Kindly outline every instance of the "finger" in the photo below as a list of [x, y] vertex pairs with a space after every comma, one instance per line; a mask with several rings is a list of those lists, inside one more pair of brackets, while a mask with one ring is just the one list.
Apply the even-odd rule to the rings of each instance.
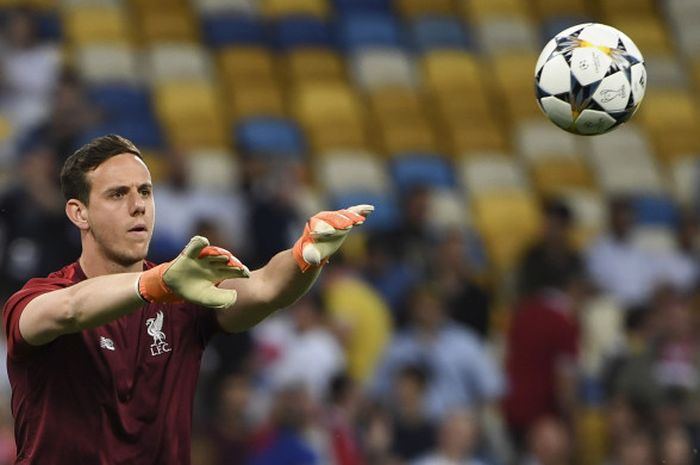
[[[212, 265], [217, 264], [226, 263], [229, 261], [229, 257], [224, 255], [219, 255], [215, 256], [210, 256], [203, 258], [207, 264]], [[200, 254], [200, 260], [202, 259]]]
[[346, 209], [353, 212], [366, 218], [368, 216], [375, 210], [374, 206], [370, 204], [359, 204], [361, 205], [357, 205], [349, 207]]
[[202, 236], [193, 236], [190, 240], [186, 247], [183, 250], [181, 254], [189, 258], [197, 258], [205, 247], [209, 245], [208, 239]]
[[223, 289], [212, 286], [212, 288], [207, 291], [200, 304], [206, 307], [214, 309], [223, 309], [231, 306], [237, 301], [237, 291], [230, 289]]
[[237, 278], [246, 278], [250, 277], [250, 271], [246, 266], [240, 267], [220, 266], [215, 269], [216, 274], [224, 279]]
[[351, 228], [354, 223], [352, 219], [345, 215], [344, 215], [342, 209], [341, 211], [321, 212], [311, 218], [312, 230], [316, 230], [317, 229], [314, 224], [316, 222], [322, 221], [326, 223], [331, 227], [337, 229], [347, 229]]
[[352, 221], [353, 225], [361, 224], [365, 222], [365, 217], [351, 210], [347, 209], [345, 210], [341, 210], [342, 214], [347, 217]]

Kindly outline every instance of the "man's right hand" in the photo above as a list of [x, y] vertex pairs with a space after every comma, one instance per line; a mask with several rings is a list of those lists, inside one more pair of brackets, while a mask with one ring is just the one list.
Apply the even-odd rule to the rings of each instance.
[[221, 282], [231, 278], [250, 277], [250, 271], [227, 250], [209, 245], [209, 241], [203, 236], [194, 236], [178, 257], [170, 262], [164, 263], [142, 273], [138, 281], [138, 294], [147, 302], [169, 303], [178, 302], [183, 300], [207, 307], [216, 309], [227, 308], [235, 303], [237, 295], [235, 290], [221, 289], [216, 286]]

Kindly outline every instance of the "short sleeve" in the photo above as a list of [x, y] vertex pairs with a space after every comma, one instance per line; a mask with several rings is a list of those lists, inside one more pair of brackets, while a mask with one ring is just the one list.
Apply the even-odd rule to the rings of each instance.
[[73, 283], [67, 280], [62, 280], [32, 279], [21, 290], [11, 296], [6, 303], [3, 312], [3, 324], [5, 333], [7, 340], [7, 349], [8, 357], [16, 360], [27, 357], [40, 349], [40, 346], [34, 346], [26, 342], [20, 332], [19, 326], [20, 316], [28, 304], [35, 298], [43, 294], [64, 288]]

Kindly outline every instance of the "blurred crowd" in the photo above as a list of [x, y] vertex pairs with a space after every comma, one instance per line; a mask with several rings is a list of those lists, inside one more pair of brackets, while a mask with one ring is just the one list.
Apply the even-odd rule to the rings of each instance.
[[[399, 219], [391, 229], [353, 233], [338, 256], [334, 257], [309, 295], [247, 333], [216, 338], [205, 354], [195, 412], [194, 465], [683, 465], [700, 464], [697, 449], [700, 444], [700, 296], [696, 218], [688, 212], [676, 221], [676, 244], [672, 253], [653, 252], [635, 240], [636, 222], [630, 199], [614, 198], [609, 205], [607, 229], [582, 248], [571, 237], [577, 219], [566, 204], [553, 197], [542, 204], [544, 225], [539, 238], [523, 252], [517, 268], [495, 276], [477, 257], [473, 231], [457, 228], [435, 230], [427, 220], [428, 188], [417, 186], [403, 194]], [[66, 218], [57, 178], [61, 163], [79, 144], [81, 133], [101, 118], [101, 109], [89, 100], [78, 77], [59, 63], [57, 49], [36, 40], [30, 18], [21, 11], [7, 20], [0, 48], [0, 111], [11, 119], [21, 137], [0, 141], [1, 192], [0, 197], [0, 297], [4, 300], [30, 277], [45, 275], [75, 260], [81, 251], [78, 233]], [[251, 268], [264, 264], [274, 253], [291, 245], [308, 215], [325, 206], [315, 200], [306, 181], [308, 167], [248, 160], [243, 166], [240, 185], [227, 190], [192, 187], [182, 154], [174, 149], [164, 152], [154, 172], [157, 216], [150, 258], [155, 261], [171, 259], [194, 233], [203, 234], [215, 244], [229, 248]], [[3, 369], [0, 373], [0, 465], [13, 463], [13, 438], [8, 385]]]

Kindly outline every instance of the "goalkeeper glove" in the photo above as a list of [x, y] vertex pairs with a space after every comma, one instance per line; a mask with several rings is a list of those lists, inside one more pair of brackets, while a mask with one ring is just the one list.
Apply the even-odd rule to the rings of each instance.
[[356, 225], [362, 224], [370, 213], [374, 211], [374, 205], [359, 205], [336, 211], [324, 211], [315, 215], [307, 221], [302, 235], [293, 247], [292, 251], [295, 261], [303, 273], [313, 266], [320, 266], [327, 263], [329, 257], [340, 247], [351, 228]]
[[218, 309], [229, 307], [235, 303], [237, 295], [235, 290], [221, 289], [215, 286], [226, 279], [251, 276], [249, 270], [227, 250], [209, 245], [209, 240], [201, 236], [194, 236], [178, 257], [171, 261], [157, 266], [142, 273], [137, 282], [139, 296], [147, 302], [172, 303], [187, 301], [207, 307]]

